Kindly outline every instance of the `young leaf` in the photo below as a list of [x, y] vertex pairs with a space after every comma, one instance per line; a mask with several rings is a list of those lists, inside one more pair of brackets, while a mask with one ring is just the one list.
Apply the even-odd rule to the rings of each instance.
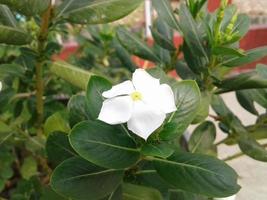
[[136, 147], [135, 143], [120, 127], [116, 126], [112, 126], [99, 121], [92, 122], [86, 121], [87, 122], [82, 122], [74, 127], [70, 135], [70, 142], [72, 146], [79, 155], [89, 161], [100, 166], [108, 168], [117, 169], [121, 169], [126, 168], [136, 163], [140, 156], [139, 150]]
[[97, 119], [101, 109], [103, 101], [103, 97], [102, 94], [103, 92], [108, 90], [112, 87], [111, 83], [107, 80], [101, 77], [97, 76], [93, 76], [89, 81], [86, 93], [86, 99], [88, 111], [88, 113], [91, 119]]
[[180, 26], [183, 33], [184, 38], [189, 48], [192, 53], [202, 57], [206, 60], [208, 61], [209, 60], [207, 54], [203, 45], [203, 42], [202, 37], [197, 25], [192, 16], [186, 5], [182, 4], [180, 10]]
[[178, 83], [173, 87], [174, 92], [176, 105], [177, 107], [177, 111], [172, 114], [169, 118], [167, 122], [164, 126], [162, 131], [160, 133], [160, 138], [164, 140], [168, 140], [176, 138], [182, 135], [184, 132], [194, 119], [197, 113], [198, 108], [200, 101], [201, 98], [199, 89], [196, 82], [194, 81], [182, 81]]
[[123, 177], [123, 171], [119, 170], [109, 169], [102, 168], [92, 164], [89, 162], [77, 157], [71, 158], [65, 161], [56, 168], [53, 173], [51, 179], [51, 185], [54, 190], [63, 196], [73, 199], [86, 200], [97, 200], [105, 197], [113, 192], [118, 186], [121, 182]]
[[44, 131], [45, 135], [49, 135], [51, 133], [55, 131], [59, 131], [66, 132], [66, 133], [70, 132], [70, 128], [68, 122], [68, 120], [66, 116], [66, 112], [57, 112], [48, 118], [47, 119], [44, 125]]
[[166, 22], [169, 26], [179, 31], [180, 29], [178, 22], [178, 21], [175, 16], [172, 9], [171, 5], [168, 0], [154, 0], [152, 1], [153, 5], [157, 11], [158, 14], [160, 18]]
[[24, 160], [23, 165], [22, 165], [20, 170], [21, 172], [22, 177], [27, 180], [30, 179], [30, 178], [38, 173], [37, 168], [37, 164], [36, 160], [32, 157], [26, 157]]
[[51, 65], [50, 70], [53, 73], [58, 76], [77, 87], [82, 89], [85, 90], [92, 74], [82, 69], [71, 65], [64, 62], [56, 62]]
[[137, 37], [124, 28], [120, 27], [117, 31], [117, 36], [122, 46], [128, 50], [131, 53], [141, 58], [155, 62], [160, 62], [160, 60], [150, 47], [149, 47], [142, 41]]
[[240, 187], [237, 183], [237, 175], [234, 170], [224, 163], [224, 162], [212, 157], [204, 155], [187, 153], [176, 153], [167, 160], [156, 158], [152, 159], [155, 167], [158, 173], [164, 180], [173, 185], [178, 189], [181, 189], [190, 192], [194, 193], [201, 194], [211, 197], [226, 197], [234, 194], [239, 191]]
[[112, 22], [124, 17], [136, 9], [140, 4], [142, 0], [98, 0], [66, 0], [56, 9], [57, 16], [58, 18], [62, 16], [70, 22], [80, 24], [102, 24]]

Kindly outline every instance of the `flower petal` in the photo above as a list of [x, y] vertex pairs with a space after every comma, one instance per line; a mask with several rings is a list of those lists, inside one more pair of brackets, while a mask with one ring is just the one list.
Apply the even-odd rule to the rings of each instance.
[[133, 76], [132, 81], [134, 86], [136, 90], [140, 92], [145, 93], [148, 91], [155, 90], [158, 86], [159, 88], [160, 83], [159, 79], [157, 79], [153, 77], [143, 69], [137, 69], [133, 74]]
[[156, 91], [151, 91], [145, 94], [144, 95], [144, 102], [148, 104], [158, 108], [167, 114], [173, 112], [177, 110], [175, 103], [174, 93], [173, 92], [170, 86], [166, 84], [161, 84]]
[[102, 96], [106, 98], [111, 98], [122, 95], [126, 95], [130, 94], [135, 91], [134, 90], [133, 84], [132, 82], [128, 80], [129, 81], [125, 81], [112, 87], [110, 90], [103, 92]]
[[161, 111], [154, 107], [147, 105], [142, 101], [138, 101], [134, 102], [132, 115], [130, 119], [127, 124], [129, 130], [146, 140], [155, 130], [161, 126], [164, 121], [166, 117], [165, 113]]
[[103, 103], [98, 119], [112, 125], [125, 123], [126, 122], [130, 119], [132, 113], [133, 105], [133, 101], [132, 101], [130, 96], [120, 96], [122, 97], [117, 97], [105, 100]]
[[2, 82], [0, 80], [0, 92], [2, 89]]

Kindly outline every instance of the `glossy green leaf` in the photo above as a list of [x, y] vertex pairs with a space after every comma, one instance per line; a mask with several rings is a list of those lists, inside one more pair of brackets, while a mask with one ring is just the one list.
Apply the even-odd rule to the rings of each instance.
[[246, 135], [239, 137], [238, 142], [239, 146], [243, 153], [244, 153], [250, 157], [256, 160], [264, 162], [267, 162], [267, 150], [261, 145], [253, 138], [250, 136]]
[[234, 26], [232, 31], [234, 32], [232, 33], [238, 33], [238, 37], [239, 35], [241, 39], [242, 38], [246, 35], [249, 30], [250, 26], [250, 17], [246, 14], [239, 14], [236, 22]]
[[77, 155], [76, 153], [71, 146], [69, 142], [69, 139], [67, 133], [61, 132], [52, 132], [48, 137], [46, 143], [46, 150], [48, 158], [49, 161], [55, 166], [59, 164], [65, 160], [69, 158], [73, 157]]
[[112, 86], [110, 82], [104, 78], [97, 76], [92, 76], [88, 84], [86, 94], [86, 99], [88, 111], [88, 113], [92, 120], [93, 119], [97, 119], [101, 109], [104, 99], [102, 95], [103, 92], [109, 90]]
[[29, 43], [31, 39], [31, 38], [28, 33], [27, 33], [19, 27], [18, 28], [16, 20], [9, 8], [5, 5], [1, 5], [1, 1], [3, 1], [4, 0], [0, 0], [0, 43], [8, 44], [13, 45], [24, 45]]
[[243, 51], [239, 50], [241, 49], [236, 49], [228, 47], [224, 47], [222, 46], [220, 47], [215, 47], [212, 49], [212, 53], [215, 55], [220, 56], [236, 56], [241, 57], [246, 56]]
[[135, 143], [123, 130], [120, 126], [112, 126], [99, 121], [92, 122], [88, 120], [87, 122], [83, 122], [74, 127], [70, 135], [70, 141], [72, 146], [79, 155], [84, 158], [93, 163], [103, 167], [115, 169], [119, 169], [126, 168], [136, 163], [140, 156], [139, 150], [136, 147]]
[[162, 196], [161, 196], [160, 192], [155, 189], [143, 186], [135, 185], [127, 183], [126, 185], [126, 183], [124, 184], [123, 185], [123, 199], [126, 200], [163, 200]]
[[71, 127], [78, 123], [79, 122], [90, 119], [89, 118], [89, 112], [87, 106], [86, 97], [83, 95], [78, 95], [80, 94], [72, 96], [68, 103], [67, 108], [68, 106], [69, 120]]
[[192, 80], [196, 79], [196, 75], [193, 72], [188, 66], [185, 62], [179, 61], [177, 61], [175, 67], [176, 71], [179, 76], [180, 77], [184, 80], [190, 79], [194, 79]]
[[206, 60], [208, 61], [209, 60], [203, 44], [204, 44], [202, 39], [200, 31], [199, 31], [197, 23], [196, 23], [186, 5], [182, 4], [180, 10], [180, 26], [183, 33], [184, 39], [189, 48], [192, 53], [202, 57]]
[[65, 161], [56, 168], [53, 173], [51, 179], [51, 185], [54, 190], [65, 197], [80, 200], [97, 200], [105, 197], [113, 192], [118, 186], [121, 182], [123, 177], [123, 171], [119, 170], [109, 169], [102, 168], [92, 164], [89, 162], [77, 157], [71, 158]]
[[50, 1], [51, 0], [18, 0], [20, 1], [12, 0], [0, 0], [0, 4], [5, 4], [9, 6], [11, 8], [22, 14], [29, 16], [33, 16], [37, 14], [41, 14], [49, 7]]
[[175, 16], [170, 3], [168, 0], [153, 0], [152, 3], [154, 7], [157, 11], [158, 14], [160, 18], [166, 22], [169, 26], [179, 31], [180, 29], [178, 21]]
[[57, 112], [48, 118], [47, 119], [44, 125], [44, 131], [45, 135], [48, 135], [53, 132], [58, 131], [66, 132], [66, 133], [70, 132], [70, 128], [68, 122], [68, 120], [66, 116], [66, 112]]
[[178, 153], [170, 157], [168, 160], [156, 158], [152, 159], [155, 167], [158, 173], [164, 180], [173, 185], [178, 189], [181, 189], [190, 192], [204, 195], [212, 197], [226, 197], [234, 194], [239, 191], [240, 187], [237, 183], [237, 175], [234, 170], [227, 165], [222, 161], [215, 158], [204, 155], [197, 154], [183, 153]]
[[53, 73], [63, 79], [77, 87], [81, 89], [86, 90], [87, 85], [89, 80], [92, 75], [92, 74], [82, 69], [71, 65], [64, 62], [56, 62], [51, 65], [50, 70]]
[[156, 62], [158, 62], [160, 61], [156, 54], [155, 54], [151, 48], [146, 45], [144, 41], [143, 41], [133, 34], [126, 29], [121, 27], [117, 29], [117, 36], [122, 46], [128, 50], [131, 53], [144, 59]]
[[242, 57], [236, 56], [225, 59], [224, 60], [221, 64], [227, 67], [236, 67], [247, 64], [251, 63], [255, 61], [257, 61], [267, 56], [267, 47], [265, 46], [263, 47], [261, 47], [249, 50], [246, 52], [245, 53], [246, 56]]
[[162, 143], [158, 144], [145, 144], [141, 149], [141, 154], [145, 155], [146, 156], [152, 156], [164, 158], [168, 158], [170, 156], [174, 153], [174, 150], [169, 144], [165, 143]]
[[68, 200], [62, 196], [58, 194], [54, 191], [52, 190], [50, 186], [47, 186], [49, 187], [45, 187], [43, 190], [43, 193], [41, 197], [40, 196], [40, 200]]
[[210, 109], [210, 105], [211, 97], [209, 93], [207, 92], [202, 92], [201, 95], [201, 99], [197, 113], [197, 114], [192, 123], [193, 124], [201, 123], [202, 122], [208, 117]]
[[201, 124], [195, 129], [190, 138], [188, 145], [190, 152], [195, 153], [205, 154], [210, 155], [216, 155], [216, 148], [214, 144], [216, 137], [216, 129], [215, 125], [211, 122], [210, 121], [206, 121]]
[[56, 12], [57, 18], [62, 17], [73, 23], [84, 24], [102, 24], [112, 22], [124, 17], [133, 11], [141, 4], [142, 0], [127, 0], [129, 1], [121, 0], [66, 0], [57, 8]]
[[182, 135], [187, 128], [189, 126], [196, 116], [199, 105], [201, 98], [200, 92], [196, 82], [194, 81], [182, 81], [173, 86], [173, 88], [177, 110], [177, 111], [171, 114], [163, 128], [163, 129], [160, 133], [160, 138], [164, 140], [168, 140], [176, 138]]

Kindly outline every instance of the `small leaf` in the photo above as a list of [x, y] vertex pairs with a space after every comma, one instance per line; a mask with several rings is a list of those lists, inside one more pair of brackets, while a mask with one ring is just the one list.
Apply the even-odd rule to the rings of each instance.
[[21, 174], [23, 178], [28, 180], [29, 179], [33, 176], [37, 174], [37, 164], [36, 160], [32, 157], [26, 157], [24, 160], [23, 164], [20, 170], [21, 170]]
[[158, 173], [163, 179], [177, 188], [190, 192], [194, 193], [201, 194], [211, 197], [226, 197], [234, 194], [239, 191], [240, 187], [237, 183], [237, 175], [234, 170], [223, 162], [215, 158], [209, 156], [197, 154], [183, 153], [176, 153], [167, 160], [156, 158], [152, 159], [155, 167]]
[[147, 46], [144, 42], [134, 35], [124, 28], [120, 27], [117, 31], [117, 37], [119, 40], [122, 46], [128, 50], [131, 53], [144, 59], [156, 62], [160, 62], [160, 60], [156, 55], [151, 48]]
[[143, 186], [135, 185], [127, 183], [128, 184], [123, 184], [123, 199], [126, 200], [135, 200], [139, 199], [146, 200], [163, 200], [162, 196], [161, 196], [160, 192], [155, 189]]
[[70, 142], [72, 146], [79, 155], [89, 161], [100, 166], [108, 168], [116, 169], [120, 169], [128, 167], [136, 163], [140, 156], [139, 150], [137, 149], [135, 144], [133, 140], [118, 126], [112, 126], [99, 121], [92, 122], [87, 120], [86, 122], [82, 122], [74, 127], [70, 135]]
[[109, 90], [112, 86], [112, 85], [109, 81], [104, 78], [97, 76], [92, 76], [88, 84], [86, 94], [86, 100], [88, 111], [88, 113], [92, 120], [93, 119], [97, 119], [101, 109], [104, 99], [102, 95], [103, 92]]
[[66, 133], [70, 132], [70, 129], [67, 118], [66, 117], [66, 112], [57, 112], [55, 113], [47, 119], [44, 125], [44, 131], [45, 135], [48, 135], [53, 132], [58, 131], [66, 132]]
[[80, 24], [103, 24], [115, 21], [127, 15], [133, 11], [141, 4], [142, 0], [98, 0], [66, 0], [56, 9], [56, 13], [58, 18], [62, 16], [70, 22]]
[[176, 138], [182, 135], [184, 132], [194, 119], [197, 113], [197, 111], [199, 107], [200, 99], [201, 101], [200, 91], [196, 82], [194, 81], [182, 81], [173, 86], [173, 88], [177, 110], [176, 112], [172, 113], [167, 122], [164, 126], [162, 131], [160, 133], [160, 138], [164, 140], [168, 140]]
[[195, 153], [205, 154], [210, 155], [216, 155], [216, 150], [215, 152], [213, 151], [217, 149], [216, 148], [214, 144], [216, 136], [216, 129], [215, 125], [211, 122], [210, 121], [206, 121], [201, 124], [195, 129], [190, 138], [188, 145], [190, 152]]
[[81, 89], [86, 90], [87, 85], [89, 80], [92, 75], [92, 74], [82, 69], [71, 65], [63, 62], [54, 62], [50, 68], [50, 71], [61, 78], [72, 84], [77, 87]]
[[256, 108], [255, 107], [254, 102], [252, 98], [246, 91], [247, 90], [242, 90], [240, 91], [236, 91], [236, 96], [238, 101], [241, 106], [249, 112], [255, 115], [258, 115], [259, 114]]
[[92, 164], [89, 162], [77, 157], [71, 158], [65, 161], [56, 168], [53, 173], [51, 179], [51, 185], [54, 190], [60, 194], [68, 198], [83, 200], [97, 200], [105, 197], [113, 192], [118, 186], [121, 182], [123, 177], [123, 171], [119, 170], [109, 169], [105, 169]]
[[267, 162], [267, 150], [262, 146], [253, 138], [250, 136], [246, 135], [239, 137], [238, 142], [239, 146], [243, 153], [244, 153], [250, 157], [256, 160], [264, 162]]

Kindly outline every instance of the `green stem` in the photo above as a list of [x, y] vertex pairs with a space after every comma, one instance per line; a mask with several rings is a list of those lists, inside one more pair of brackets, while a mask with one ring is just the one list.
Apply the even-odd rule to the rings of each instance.
[[43, 51], [45, 50], [49, 31], [49, 27], [51, 16], [52, 11], [52, 7], [51, 3], [49, 7], [47, 10], [43, 15], [42, 17], [41, 26], [38, 38], [38, 49], [39, 58], [36, 64], [36, 101], [37, 121], [37, 134], [39, 135], [43, 133], [43, 129], [44, 107], [44, 98], [43, 100], [44, 92], [44, 88], [43, 71], [43, 67], [45, 60], [43, 56]]

